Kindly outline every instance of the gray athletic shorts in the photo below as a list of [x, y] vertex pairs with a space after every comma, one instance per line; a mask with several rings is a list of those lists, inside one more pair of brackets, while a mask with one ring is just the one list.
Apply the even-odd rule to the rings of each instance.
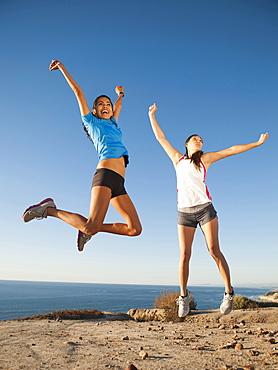
[[94, 175], [93, 181], [92, 183], [92, 187], [98, 186], [102, 186], [107, 187], [110, 189], [112, 194], [111, 197], [112, 198], [122, 195], [127, 194], [127, 193], [124, 186], [124, 178], [120, 175], [114, 171], [109, 169], [103, 168], [99, 168], [101, 169], [97, 169]]
[[201, 226], [212, 220], [217, 217], [217, 213], [212, 203], [207, 203], [205, 204], [199, 205], [191, 207], [187, 207], [179, 209], [178, 214], [178, 225], [186, 226], [196, 228], [198, 224]]

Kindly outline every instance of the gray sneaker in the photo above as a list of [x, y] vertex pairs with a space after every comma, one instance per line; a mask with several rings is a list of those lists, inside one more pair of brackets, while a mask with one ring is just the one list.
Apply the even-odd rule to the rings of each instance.
[[187, 296], [185, 297], [179, 296], [176, 302], [179, 307], [178, 308], [178, 315], [179, 317], [183, 317], [187, 316], [190, 310], [190, 303], [193, 301], [194, 297], [192, 293], [188, 290], [187, 291]]
[[233, 292], [230, 294], [224, 292], [224, 297], [221, 304], [220, 308], [220, 312], [225, 315], [230, 313], [232, 311], [233, 307], [233, 302], [234, 296], [235, 294], [233, 289]]
[[79, 230], [78, 233], [77, 243], [77, 247], [80, 252], [83, 251], [85, 245], [92, 237], [93, 236], [84, 233]]
[[47, 217], [47, 208], [49, 207], [56, 208], [56, 206], [52, 198], [48, 198], [38, 203], [40, 204], [33, 205], [26, 209], [23, 214], [21, 219], [25, 222], [28, 222], [34, 219], [42, 219]]

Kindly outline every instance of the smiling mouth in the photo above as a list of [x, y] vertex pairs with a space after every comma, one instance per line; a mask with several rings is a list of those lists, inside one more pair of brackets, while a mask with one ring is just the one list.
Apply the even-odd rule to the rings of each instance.
[[108, 110], [104, 109], [104, 111], [103, 109], [101, 113], [103, 113], [104, 115], [104, 113], [108, 114]]

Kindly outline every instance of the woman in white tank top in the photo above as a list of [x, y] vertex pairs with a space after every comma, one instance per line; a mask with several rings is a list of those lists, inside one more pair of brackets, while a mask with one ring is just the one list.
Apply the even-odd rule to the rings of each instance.
[[[176, 171], [177, 179], [178, 201], [179, 218], [178, 219], [178, 234], [180, 250], [179, 276], [180, 288], [180, 296], [177, 301], [179, 308], [179, 316], [184, 318], [189, 312], [189, 305], [193, 298], [193, 294], [187, 290], [187, 286], [189, 274], [189, 264], [194, 236], [196, 229], [198, 223], [204, 234], [208, 250], [216, 263], [224, 282], [225, 287], [224, 298], [220, 307], [220, 311], [224, 314], [231, 313], [234, 294], [233, 287], [232, 288], [229, 268], [224, 256], [221, 252], [218, 237], [218, 219], [211, 202], [211, 197], [205, 183], [206, 173], [211, 164], [221, 159], [247, 151], [263, 144], [268, 139], [268, 133], [262, 134], [257, 142], [243, 145], [235, 145], [227, 149], [214, 152], [202, 153], [203, 141], [199, 135], [191, 135], [186, 141], [186, 156], [171, 146], [165, 137], [164, 133], [158, 124], [155, 115], [157, 108], [154, 103], [149, 109], [149, 116], [153, 131], [156, 138], [172, 161]], [[200, 214], [200, 222], [198, 219]]]

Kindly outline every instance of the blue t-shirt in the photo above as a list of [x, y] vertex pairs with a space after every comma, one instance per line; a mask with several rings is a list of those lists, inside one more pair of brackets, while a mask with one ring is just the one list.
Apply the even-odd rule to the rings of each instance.
[[90, 111], [86, 116], [82, 116], [82, 121], [86, 130], [92, 141], [97, 151], [99, 161], [106, 159], [115, 158], [120, 158], [125, 155], [128, 156], [128, 152], [122, 141], [122, 132], [115, 119], [112, 116], [110, 121], [105, 119], [100, 119], [93, 115]]

